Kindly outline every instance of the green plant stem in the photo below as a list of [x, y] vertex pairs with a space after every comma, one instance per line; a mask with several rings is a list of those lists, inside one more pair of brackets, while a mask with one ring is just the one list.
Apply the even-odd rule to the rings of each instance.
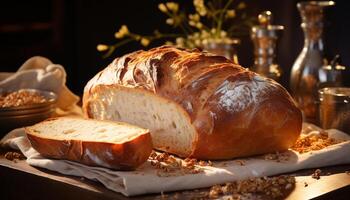
[[175, 38], [184, 36], [184, 34], [164, 34], [160, 33], [160, 35], [156, 36], [149, 36], [147, 37], [151, 40], [157, 39], [168, 38]]
[[211, 10], [209, 10], [211, 14], [213, 20], [212, 21], [211, 27], [212, 25], [212, 27], [216, 27], [217, 22], [218, 24], [218, 19], [216, 15], [217, 15], [218, 12], [216, 10], [213, 4], [211, 3], [213, 2], [209, 2], [208, 4], [208, 8]]
[[120, 42], [110, 46], [107, 53], [103, 55], [103, 58], [107, 58], [108, 57], [113, 53], [115, 49], [126, 44], [135, 40], [136, 39], [130, 38], [126, 39], [125, 39]]
[[159, 35], [155, 36], [144, 36], [132, 33], [129, 33], [130, 37], [119, 42], [113, 45], [109, 46], [108, 52], [103, 55], [103, 58], [106, 58], [110, 56], [117, 48], [127, 44], [133, 41], [138, 41], [138, 36], [141, 40], [141, 38], [146, 38], [150, 40], [151, 41], [155, 39], [169, 38], [173, 38], [185, 36], [182, 34], [165, 34], [159, 33]]
[[[179, 24], [181, 30], [187, 35], [189, 33], [188, 29], [187, 31], [186, 28], [183, 23], [183, 20], [182, 20], [180, 15], [174, 16], [176, 15], [169, 12], [164, 13], [169, 16], [167, 17], [169, 17], [175, 20], [177, 16], [178, 17], [181, 19], [181, 20]], [[191, 32], [191, 30], [189, 31]]]
[[[187, 36], [189, 33], [190, 32], [186, 30], [186, 28], [182, 22], [179, 23], [181, 24], [179, 24], [181, 29], [182, 29], [182, 30]], [[189, 27], [188, 29], [190, 29]]]
[[142, 37], [141, 35], [133, 33], [129, 33], [130, 38], [132, 38], [136, 41], [140, 40]]
[[233, 36], [233, 35], [237, 37], [238, 36], [243, 36], [248, 34], [250, 30], [251, 27], [256, 23], [256, 19], [254, 17], [250, 17], [243, 20], [237, 20], [236, 23], [231, 23], [235, 25], [228, 27], [227, 31], [229, 34], [232, 33], [231, 35]]
[[[189, 34], [194, 32], [193, 28], [187, 23], [184, 22], [183, 25], [185, 27], [188, 29], [188, 32], [183, 32], [187, 35], [189, 35]], [[189, 20], [185, 14], [184, 17], [185, 20], [182, 20], [188, 22]]]
[[218, 23], [217, 30], [217, 34], [219, 34], [219, 32], [222, 28], [222, 26], [224, 15], [226, 11], [233, 1], [234, 0], [229, 0], [224, 7], [221, 12]]
[[[209, 27], [207, 27], [203, 22], [202, 25], [203, 26], [202, 29], [203, 31], [203, 29], [207, 31], [208, 32], [210, 32], [211, 31]], [[200, 30], [200, 29], [199, 28], [199, 30]]]

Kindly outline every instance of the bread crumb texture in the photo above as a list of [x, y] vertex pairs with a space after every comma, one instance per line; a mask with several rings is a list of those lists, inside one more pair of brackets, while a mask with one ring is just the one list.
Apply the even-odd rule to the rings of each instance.
[[339, 144], [337, 143], [345, 142], [340, 140], [338, 141], [333, 138], [329, 138], [328, 132], [324, 131], [314, 131], [306, 135], [301, 135], [294, 145], [290, 148], [295, 151], [296, 151], [301, 154], [306, 153], [311, 151], [320, 150], [332, 145]]
[[208, 198], [212, 199], [216, 199], [222, 196], [228, 197], [230, 199], [255, 199], [258, 197], [265, 199], [279, 199], [285, 196], [295, 185], [295, 177], [288, 175], [280, 175], [282, 176], [272, 177], [250, 178], [250, 179], [231, 182], [220, 185], [215, 185], [211, 187], [208, 193]]

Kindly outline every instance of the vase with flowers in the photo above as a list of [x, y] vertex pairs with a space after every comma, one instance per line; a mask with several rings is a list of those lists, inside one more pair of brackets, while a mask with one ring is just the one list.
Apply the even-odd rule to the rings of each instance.
[[165, 44], [172, 45], [182, 48], [199, 48], [209, 52], [224, 56], [238, 63], [236, 51], [236, 47], [240, 42], [240, 37], [249, 33], [251, 27], [254, 23], [255, 18], [248, 14], [247, 9], [247, 5], [245, 2], [236, 0], [210, 0], [206, 1], [202, 0], [193, 0], [194, 12], [190, 13], [186, 9], [181, 9], [179, 4], [175, 2], [160, 3], [157, 8], [167, 16], [165, 23], [175, 29], [173, 33], [165, 33], [155, 30], [152, 35], [144, 35], [131, 32], [126, 25], [122, 25], [120, 29], [115, 33], [116, 43], [108, 45], [102, 44], [97, 45], [97, 50], [104, 53], [104, 57], [110, 56], [117, 48], [130, 42], [139, 42], [142, 46], [146, 47], [155, 40], [164, 40]]

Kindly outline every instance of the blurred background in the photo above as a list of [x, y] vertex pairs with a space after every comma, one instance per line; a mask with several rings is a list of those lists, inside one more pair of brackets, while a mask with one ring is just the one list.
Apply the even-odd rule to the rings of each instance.
[[[147, 49], [162, 44], [161, 41], [152, 44], [146, 48], [136, 43], [132, 43], [117, 49], [112, 56], [103, 59], [101, 53], [96, 50], [97, 43], [111, 43], [115, 42], [114, 34], [123, 24], [127, 24], [130, 30], [137, 33], [150, 34], [156, 29], [164, 31], [171, 31], [172, 29], [164, 23], [166, 17], [158, 9], [158, 4], [166, 1], [150, 0], [146, 1], [88, 0], [12, 0], [2, 2], [0, 8], [0, 61], [1, 71], [15, 71], [27, 59], [32, 56], [41, 55], [49, 58], [55, 63], [62, 64], [66, 69], [68, 76], [68, 85], [76, 94], [82, 94], [86, 82], [106, 66], [116, 57], [142, 48]], [[274, 14], [274, 24], [284, 25], [285, 29], [278, 43], [277, 61], [284, 70], [280, 83], [288, 88], [290, 70], [304, 43], [304, 37], [300, 24], [301, 20], [296, 6], [297, 0], [251, 0], [246, 2], [251, 12], [256, 16], [262, 11], [269, 10]], [[345, 0], [336, 0], [336, 5], [326, 10], [325, 25], [325, 51], [326, 57], [331, 58], [336, 54], [341, 54], [341, 65], [350, 66], [350, 3]], [[250, 67], [253, 63], [253, 45], [249, 35], [241, 37], [241, 43], [238, 48], [238, 55], [240, 64], [245, 67]], [[192, 1], [178, 1], [182, 7], [191, 9]]]

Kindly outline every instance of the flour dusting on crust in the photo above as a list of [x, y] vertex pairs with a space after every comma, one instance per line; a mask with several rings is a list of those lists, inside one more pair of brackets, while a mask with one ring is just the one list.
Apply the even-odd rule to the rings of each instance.
[[225, 80], [218, 88], [215, 94], [220, 96], [219, 98], [218, 105], [220, 108], [228, 112], [238, 112], [242, 111], [247, 108], [253, 104], [256, 104], [268, 97], [263, 94], [270, 92], [276, 87], [272, 84], [266, 79], [259, 76], [255, 75], [252, 80], [248, 80], [240, 81], [242, 80], [233, 81]]

